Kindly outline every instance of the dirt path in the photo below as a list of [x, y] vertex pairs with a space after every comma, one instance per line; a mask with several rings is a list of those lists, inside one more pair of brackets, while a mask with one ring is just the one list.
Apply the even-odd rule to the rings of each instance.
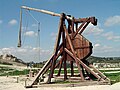
[[17, 84], [17, 79], [12, 77], [0, 77], [0, 90], [26, 90], [22, 84], [18, 83]]
[[56, 87], [58, 86], [54, 87], [46, 87], [32, 88], [24, 88], [24, 85], [20, 83], [17, 83], [17, 78], [15, 77], [7, 77], [3, 76], [5, 77], [0, 77], [0, 90], [120, 90], [120, 82], [112, 85], [98, 85], [86, 86], [72, 87]]

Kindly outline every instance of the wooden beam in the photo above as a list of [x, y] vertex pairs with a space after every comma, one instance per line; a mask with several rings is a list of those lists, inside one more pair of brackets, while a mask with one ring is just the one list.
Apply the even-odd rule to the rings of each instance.
[[[65, 33], [62, 27], [62, 36], [63, 48], [63, 55], [64, 67], [64, 80], [68, 79], [67, 78], [67, 72], [66, 59], [66, 51], [65, 53], [64, 48], [66, 48], [66, 42]], [[64, 20], [63, 25], [65, 25], [65, 21]]]
[[80, 30], [84, 25], [86, 22], [84, 22], [78, 27], [80, 28], [77, 28], [75, 33], [74, 34], [72, 38], [73, 38], [77, 35]]
[[86, 65], [78, 58], [73, 55], [73, 53], [72, 53], [66, 48], [65, 47], [65, 51], [72, 57], [77, 61], [79, 61], [82, 66], [89, 72], [95, 76], [98, 80], [100, 80], [104, 81], [102, 78], [93, 71]]
[[[45, 69], [43, 73], [41, 74], [44, 75], [45, 74], [52, 65], [53, 64], [49, 64]], [[63, 53], [63, 50], [61, 50], [57, 55], [55, 59], [56, 60], [57, 60], [59, 56]], [[62, 48], [61, 46], [60, 50]], [[56, 64], [55, 67], [56, 69]]]
[[[80, 34], [81, 34], [90, 22], [89, 23], [89, 19], [88, 22], [83, 22], [79, 27], [75, 33], [72, 38], [75, 38], [78, 33]], [[79, 32], [80, 30], [80, 33]]]
[[52, 82], [51, 81], [51, 79], [53, 76], [55, 65], [55, 58], [59, 50], [58, 49], [61, 38], [62, 33], [63, 31], [62, 30], [64, 19], [63, 21], [64, 15], [65, 14], [61, 14], [59, 25], [59, 29], [58, 34], [56, 41], [55, 47], [54, 50], [54, 55], [53, 60], [51, 60], [52, 65], [50, 73], [48, 80], [48, 83]]
[[61, 36], [61, 31], [62, 33], [61, 29], [63, 25], [63, 15], [61, 15], [59, 24], [58, 33], [56, 40], [55, 46], [54, 49], [54, 53], [58, 53], [55, 51], [58, 51], [58, 47], [60, 42]]
[[90, 19], [88, 18], [80, 18], [78, 19], [74, 19], [74, 22], [77, 23], [81, 23], [86, 22], [86, 20]]
[[106, 78], [109, 82], [110, 80], [110, 79], [106, 77], [103, 73], [98, 70], [91, 64], [89, 66], [97, 73], [105, 80]]
[[74, 17], [72, 17], [71, 24], [72, 34], [73, 36], [74, 30]]
[[51, 79], [53, 76], [54, 71], [55, 67], [56, 59], [55, 61], [56, 56], [54, 55], [53, 59], [51, 61], [51, 65], [49, 77], [47, 83], [51, 83]]
[[83, 32], [90, 22], [87, 22], [79, 33], [80, 34]]
[[[68, 33], [66, 29], [66, 28], [65, 24], [63, 27], [66, 34], [66, 38], [68, 39], [68, 42], [72, 51], [73, 55], [76, 56], [75, 51], [74, 51], [72, 43]], [[80, 74], [82, 80], [84, 80], [84, 79], [81, 69], [80, 71], [80, 66], [77, 64]], [[78, 63], [76, 59], [75, 58], [76, 63]], [[64, 49], [65, 49], [65, 48], [64, 47]]]
[[64, 23], [63, 28], [66, 35], [66, 39], [68, 39], [68, 42], [70, 46], [70, 48], [74, 54], [75, 54], [71, 40], [67, 31], [66, 26]]
[[39, 77], [43, 72], [45, 69], [50, 63], [51, 59], [53, 59], [53, 55], [54, 56], [53, 54], [50, 58], [41, 69], [38, 73], [34, 78], [31, 84], [30, 83], [31, 88], [33, 84], [34, 85]]
[[60, 61], [60, 64], [57, 76], [60, 76], [60, 74], [62, 66], [63, 60], [63, 56]]
[[84, 69], [82, 65], [80, 65], [80, 66], [82, 70], [83, 75], [85, 78], [85, 73]]
[[78, 71], [79, 71], [81, 78], [82, 81], [84, 81], [84, 77], [80, 66], [79, 62], [77, 62]]
[[71, 76], [74, 76], [74, 72], [73, 61], [70, 61], [71, 69]]

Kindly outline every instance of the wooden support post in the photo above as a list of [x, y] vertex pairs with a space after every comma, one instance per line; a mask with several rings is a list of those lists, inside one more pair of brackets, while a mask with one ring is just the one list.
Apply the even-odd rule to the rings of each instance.
[[36, 82], [37, 84], [37, 80], [42, 73], [43, 73], [45, 69], [50, 63], [51, 59], [53, 59], [53, 54], [50, 58], [45, 64], [35, 77], [33, 81], [30, 85], [29, 87], [33, 87], [31, 86], [34, 85]]
[[65, 53], [64, 48], [66, 48], [66, 44], [65, 33], [63, 29], [63, 35], [62, 33], [63, 38], [62, 36], [63, 42], [63, 55], [64, 67], [64, 80], [68, 79], [67, 78], [67, 72], [66, 59], [66, 51]]
[[[52, 65], [51, 62], [45, 69], [42, 74], [43, 76], [45, 74]], [[55, 62], [62, 53], [62, 50], [61, 50], [56, 57], [55, 60]], [[55, 69], [57, 67], [55, 64]], [[62, 48], [61, 46], [60, 50]], [[58, 62], [58, 64], [59, 64], [59, 63]]]
[[63, 60], [63, 56], [60, 61], [59, 71], [58, 72], [57, 76], [60, 76], [60, 74], [62, 66]]
[[74, 30], [74, 17], [72, 17], [71, 24], [72, 34], [72, 38], [73, 36], [75, 31]]
[[92, 79], [89, 72], [86, 70], [85, 71], [87, 76], [88, 76], [91, 81]]
[[74, 76], [74, 70], [73, 65], [73, 61], [70, 61], [71, 69], [71, 76]]
[[[66, 36], [68, 40], [68, 42], [70, 46], [71, 50], [73, 54], [73, 56], [77, 57], [76, 56], [72, 43], [68, 33], [66, 29], [66, 28], [65, 24], [63, 27], [66, 34]], [[78, 60], [76, 59], [75, 60], [77, 64], [78, 68], [82, 81], [84, 80], [84, 78], [82, 72], [78, 63]], [[71, 56], [69, 53], [68, 54]]]
[[67, 78], [67, 70], [66, 61], [66, 57], [64, 57], [64, 80], [68, 79]]
[[83, 75], [85, 78], [85, 74], [84, 69], [82, 65], [80, 65], [80, 66], [82, 70]]
[[54, 50], [55, 55], [57, 52], [55, 52], [59, 50], [58, 49], [60, 42], [62, 29], [61, 29], [63, 25], [63, 15], [61, 15], [59, 24], [58, 33], [55, 45]]
[[55, 68], [57, 68], [60, 64], [60, 60], [57, 64], [56, 62]]
[[[55, 65], [55, 58], [59, 50], [58, 50], [60, 42], [62, 31], [63, 33], [62, 27], [63, 29], [63, 25], [64, 19], [63, 21], [64, 15], [65, 14], [61, 14], [59, 25], [59, 29], [58, 34], [56, 41], [56, 42], [54, 50], [54, 56], [53, 60], [51, 60], [52, 67], [51, 68], [50, 74], [48, 79], [48, 83], [52, 82], [51, 81], [51, 79], [53, 76]], [[63, 46], [64, 48], [64, 43]], [[63, 52], [64, 52], [64, 51], [63, 50]]]
[[81, 69], [79, 62], [75, 62], [77, 63], [78, 70], [80, 74], [82, 82], [83, 80], [84, 82], [84, 77], [82, 72]]
[[51, 83], [51, 79], [53, 76], [55, 64], [55, 59], [54, 61], [55, 55], [54, 57], [51, 61], [51, 65], [50, 72], [47, 83]]
[[76, 31], [74, 32], [76, 32], [78, 27], [78, 23], [76, 23], [75, 26]]

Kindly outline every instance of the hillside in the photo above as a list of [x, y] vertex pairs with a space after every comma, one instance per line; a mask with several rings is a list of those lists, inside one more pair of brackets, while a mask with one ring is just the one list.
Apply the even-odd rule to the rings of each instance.
[[[120, 57], [102, 57], [90, 56], [91, 57], [87, 58], [87, 62], [88, 61], [91, 63], [120, 63]], [[45, 64], [47, 60], [45, 61], [44, 61], [37, 63], [32, 62], [30, 63], [34, 63], [33, 67], [41, 67]], [[67, 67], [70, 67], [70, 65], [67, 61]], [[57, 62], [58, 62], [58, 61], [57, 60]]]
[[105, 63], [103, 62], [108, 63], [120, 63], [120, 57], [102, 57], [90, 56], [87, 60], [91, 63]]
[[16, 57], [12, 55], [8, 54], [3, 54], [5, 55], [0, 55], [0, 64], [12, 65], [21, 66], [25, 66], [27, 64], [25, 62], [20, 59], [19, 59]]
[[[0, 63], [3, 64], [11, 65], [15, 65], [22, 66], [27, 64], [23, 61], [24, 60], [19, 59], [16, 57], [12, 55], [8, 54], [3, 54], [5, 55], [0, 55]], [[120, 63], [120, 57], [101, 57], [91, 56], [88, 58], [86, 59], [91, 63]], [[34, 63], [35, 68], [36, 67], [38, 63], [39, 64], [41, 68], [45, 63], [47, 61], [44, 61], [42, 62], [37, 63], [31, 62]], [[31, 63], [30, 61], [28, 64]]]

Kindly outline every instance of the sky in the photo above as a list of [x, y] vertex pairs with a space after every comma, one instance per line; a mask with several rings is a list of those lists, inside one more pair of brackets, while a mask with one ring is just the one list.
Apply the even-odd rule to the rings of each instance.
[[[92, 56], [105, 57], [120, 57], [120, 0], [0, 0], [0, 55], [3, 54], [10, 54], [14, 55], [23, 60], [26, 62], [35, 61], [33, 62], [38, 62], [49, 59], [49, 58], [53, 52], [53, 49], [55, 44], [56, 36], [58, 31], [59, 17], [56, 17], [41, 13], [33, 11], [28, 11], [24, 9], [22, 11], [23, 15], [22, 19], [22, 47], [20, 48], [17, 47], [18, 40], [18, 36], [20, 20], [20, 7], [24, 5], [25, 6], [52, 11], [58, 13], [63, 13], [74, 16], [76, 18], [84, 18], [94, 16], [98, 19], [98, 25], [94, 26], [91, 24], [87, 27], [83, 34], [88, 40], [92, 42], [93, 46], [93, 52]], [[38, 22], [40, 22], [40, 48], [38, 41], [39, 41], [38, 32]]]

